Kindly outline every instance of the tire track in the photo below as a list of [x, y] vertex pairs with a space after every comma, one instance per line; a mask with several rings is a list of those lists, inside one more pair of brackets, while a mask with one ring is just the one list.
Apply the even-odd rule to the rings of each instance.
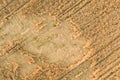
[[[105, 17], [107, 15], [113, 12], [111, 10], [109, 13], [109, 9], [113, 8], [115, 6], [113, 5], [117, 5], [115, 4], [112, 5], [106, 8], [99, 14], [91, 20], [88, 22], [82, 25], [88, 25], [89, 24], [93, 21], [97, 19], [102, 16]], [[84, 26], [84, 27], [80, 29], [84, 30], [90, 27], [91, 26]], [[119, 8], [116, 9], [119, 10]], [[118, 3], [117, 1], [116, 3]], [[107, 11], [108, 9], [108, 13]], [[105, 14], [105, 12], [106, 12], [106, 13]], [[104, 15], [105, 16], [103, 16], [103, 15]]]
[[[96, 72], [96, 76], [97, 74], [99, 78], [100, 77], [104, 75], [109, 71], [112, 69], [110, 68], [115, 66], [113, 65], [117, 65], [115, 64], [120, 63], [120, 59], [119, 58], [120, 56], [117, 58], [109, 64], [108, 63], [107, 67], [104, 67], [103, 70], [98, 70], [100, 71]], [[113, 55], [115, 51], [114, 49], [113, 53]], [[120, 50], [120, 46], [118, 49], [119, 50]], [[117, 49], [115, 50], [117, 51]], [[109, 66], [111, 67], [108, 67]], [[98, 73], [99, 73], [99, 74], [98, 75]], [[97, 80], [98, 80], [98, 79], [97, 78]]]
[[[98, 64], [97, 62], [94, 66], [96, 66], [102, 62], [113, 54], [114, 53], [111, 53], [109, 54], [101, 60], [99, 62], [98, 60]], [[100, 57], [100, 59], [101, 59], [101, 58]]]
[[95, 52], [93, 54], [89, 59], [93, 58], [93, 57], [98, 54], [95, 53], [98, 53], [102, 50], [106, 48], [115, 41], [115, 40], [120, 38], [120, 35], [117, 35], [115, 38], [108, 42], [109, 43], [105, 45], [101, 48]]
[[63, 76], [65, 76], [69, 73], [70, 73], [77, 68], [84, 63], [89, 60], [97, 54], [95, 53], [97, 53], [104, 49], [112, 43], [117, 39], [120, 38], [120, 35], [116, 35], [118, 36], [116, 37], [112, 40], [106, 45], [94, 53], [93, 54], [92, 56], [91, 56], [83, 62], [77, 66], [75, 67], [71, 70], [62, 75], [60, 78], [57, 79], [60, 80], [63, 78], [65, 77]]
[[[88, 37], [95, 36], [96, 34], [100, 34], [101, 36], [102, 34], [99, 33], [104, 29], [106, 30], [105, 28], [107, 28], [108, 27], [109, 28], [109, 26], [116, 26], [116, 25], [110, 25], [110, 24], [109, 25], [104, 25], [104, 26], [107, 26], [104, 28], [104, 27], [100, 27], [100, 26], [103, 26], [102, 24], [97, 24], [101, 22], [103, 22], [102, 19], [101, 20], [98, 20], [95, 22], [93, 24], [95, 25], [87, 25], [88, 26], [87, 29], [85, 29], [84, 31], [81, 32], [84, 32], [85, 34], [87, 34]], [[109, 15], [115, 12], [112, 12], [106, 15]], [[119, 21], [118, 22], [117, 25], [119, 25]], [[113, 29], [117, 29], [117, 28], [113, 28]], [[103, 19], [105, 19], [106, 17], [104, 18]], [[117, 26], [119, 28], [119, 26]], [[88, 33], [87, 31], [89, 31]], [[111, 28], [112, 28], [112, 27]], [[107, 32], [107, 31], [106, 31]], [[93, 33], [92, 32], [93, 32]], [[104, 33], [105, 34], [105, 33]]]
[[[120, 35], [119, 30], [120, 29], [115, 29], [117, 30], [114, 30], [105, 34], [106, 35], [98, 36], [100, 37], [96, 36], [98, 37], [94, 39], [92, 43], [91, 45], [90, 43], [90, 47], [95, 48], [93, 49], [97, 48], [97, 50], [102, 49], [100, 48], [106, 45], [110, 42], [110, 40], [114, 39], [118, 34], [119, 33]], [[101, 44], [101, 43], [102, 40], [102, 43], [105, 43], [103, 44]], [[96, 47], [96, 45], [97, 45], [97, 46]]]
[[[1, 9], [2, 14], [1, 15], [1, 20], [0, 21], [5, 21], [3, 20], [7, 19], [13, 14], [19, 10], [23, 7], [28, 3], [30, 2], [30, 0], [26, 0], [18, 3], [20, 4], [18, 5], [16, 5], [14, 6], [12, 11], [8, 13], [6, 13], [6, 10], [9, 11], [7, 8], [8, 7], [9, 9], [10, 4], [6, 6], [7, 7], [3, 9], [3, 12]], [[17, 2], [18, 2], [18, 1], [17, 0]], [[12, 2], [11, 3], [12, 5]]]
[[[120, 45], [120, 42], [119, 42], [119, 37], [118, 40], [116, 40], [114, 41], [115, 43], [112, 43], [107, 47], [108, 49], [107, 51], [106, 48], [105, 49], [106, 51], [104, 51], [104, 49], [102, 50], [103, 52], [97, 53], [97, 55], [93, 57], [93, 60], [97, 61], [98, 63], [95, 64], [93, 66], [97, 66], [100, 63], [105, 60], [106, 57], [106, 58], [111, 55], [111, 52], [112, 52], [111, 49], [113, 50], [116, 49]], [[102, 54], [104, 54], [107, 52], [106, 56]], [[100, 58], [102, 56], [102, 58]], [[102, 58], [104, 58], [102, 59]], [[117, 44], [116, 43], [117, 43]], [[101, 53], [101, 54], [100, 53]], [[110, 53], [110, 54], [109, 53]]]
[[[107, 69], [106, 73], [110, 71], [111, 69], [115, 67], [116, 64], [117, 65], [119, 62], [120, 64], [120, 59], [118, 57], [116, 61], [116, 62], [110, 64], [115, 64], [114, 66], [111, 66], [111, 67]], [[112, 54], [119, 50], [120, 50], [120, 47], [119, 47], [110, 53], [112, 53]], [[88, 68], [86, 71], [90, 70], [92, 68]], [[100, 80], [98, 78], [94, 80]], [[93, 68], [94, 68], [94, 67], [93, 66]], [[84, 71], [84, 73], [85, 73], [85, 72]], [[105, 74], [105, 73], [104, 72], [104, 74]], [[103, 77], [103, 74], [102, 75]], [[100, 76], [101, 78], [101, 75]]]
[[[86, 25], [82, 28], [80, 29], [84, 31], [87, 30], [91, 30], [96, 27], [98, 26], [93, 27], [89, 26], [92, 22], [93, 20], [94, 21], [102, 16], [104, 16], [105, 19], [106, 17], [105, 16], [109, 15], [114, 11], [112, 11], [107, 14], [104, 12], [106, 11], [102, 12], [99, 16], [97, 16], [92, 20], [91, 20], [87, 23], [83, 25]], [[95, 22], [93, 22], [93, 23], [94, 23]]]
[[[120, 69], [120, 60], [118, 64], [117, 63], [113, 66], [107, 71], [104, 73], [104, 76], [103, 74], [97, 78], [97, 80], [102, 79], [100, 78], [106, 79], [112, 74], [118, 70]], [[114, 69], [115, 69], [115, 70], [114, 71]], [[112, 70], [113, 70], [113, 71], [112, 72]], [[108, 74], [107, 75], [107, 73], [108, 73]]]
[[12, 1], [8, 2], [8, 4], [1, 8], [0, 11], [0, 12], [9, 5], [16, 0], [10, 0]]
[[19, 6], [9, 14], [6, 16], [5, 15], [5, 19], [6, 19], [16, 12], [18, 11], [22, 8], [28, 3], [31, 1], [29, 0], [28, 0]]
[[[118, 71], [119, 73], [120, 69], [119, 67], [118, 69], [111, 73], [112, 74], [107, 77], [103, 79], [109, 80], [109, 78], [115, 76], [117, 73]], [[120, 77], [116, 78], [119, 79], [119, 78]], [[118, 73], [118, 75], [119, 75], [119, 74]]]
[[60, 17], [64, 15], [73, 9], [77, 6], [84, 1], [86, 0], [81, 0], [77, 2], [75, 3], [77, 4], [75, 4], [62, 12], [63, 13], [61, 13], [57, 16]]
[[[116, 56], [117, 55], [113, 53], [113, 54], [108, 60], [107, 58], [108, 62], [103, 66], [96, 66], [101, 68], [96, 72], [94, 73], [97, 74], [101, 72], [105, 69], [106, 69], [107, 66], [114, 64], [114, 61], [115, 63], [118, 59], [119, 61], [120, 56], [118, 55], [118, 57], [116, 57], [113, 61], [112, 59], [110, 63], [109, 61], [111, 58]], [[116, 53], [120, 54], [119, 53], [119, 52]], [[118, 51], [119, 51], [119, 50], [118, 49]], [[104, 64], [104, 63], [103, 62], [103, 64]]]
[[[94, 21], [98, 18], [102, 16], [105, 17], [103, 15], [107, 16], [105, 15], [110, 14], [115, 6], [113, 5], [119, 5], [119, 2], [117, 2], [109, 6], [100, 12], [101, 13], [96, 16], [91, 20], [89, 22], [87, 21], [88, 22], [83, 24], [84, 27], [81, 27], [81, 31], [82, 29], [83, 31], [90, 27], [91, 26], [87, 26], [92, 22], [94, 23]], [[118, 7], [117, 10], [119, 9]], [[77, 20], [79, 20], [78, 18]], [[116, 10], [116, 9], [115, 8], [115, 10]]]
[[68, 15], [67, 14], [64, 18], [64, 16], [61, 16], [61, 19], [63, 17], [63, 20], [65, 20], [69, 18], [76, 13], [77, 13], [82, 9], [92, 2], [91, 0], [87, 2], [84, 4], [84, 5], [79, 8], [77, 8], [79, 9], [74, 12], [73, 11], [73, 15], [72, 13]]

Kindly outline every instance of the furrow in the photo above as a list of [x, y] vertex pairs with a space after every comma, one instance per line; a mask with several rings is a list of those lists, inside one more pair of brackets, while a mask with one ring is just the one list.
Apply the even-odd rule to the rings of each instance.
[[31, 1], [29, 0], [28, 0], [19, 6], [9, 14], [6, 16], [5, 15], [5, 19], [9, 18], [12, 14], [18, 11], [28, 3]]
[[[95, 39], [93, 40], [93, 43], [90, 45], [90, 47], [96, 48], [97, 47], [99, 49], [99, 47], [105, 46], [107, 43], [109, 43], [111, 39], [111, 40], [116, 37], [118, 34], [117, 33], [119, 33], [120, 34], [118, 29], [115, 29], [115, 30], [108, 32], [106, 34], [100, 35], [100, 36], [96, 35], [97, 37], [95, 37]], [[102, 43], [101, 42], [102, 41]], [[101, 44], [100, 43], [101, 43]], [[102, 43], [103, 43], [103, 44]], [[97, 45], [97, 46], [96, 46]], [[97, 50], [97, 49], [96, 50]]]
[[[117, 48], [120, 44], [120, 40], [119, 42], [120, 39], [116, 40], [112, 43], [108, 45], [110, 46], [108, 46], [97, 53], [96, 54], [94, 57], [92, 57], [93, 60], [98, 62], [104, 57], [107, 55], [109, 55], [109, 53], [113, 52], [111, 51]], [[97, 62], [96, 66], [98, 64]], [[116, 43], [117, 43], [117, 44], [116, 45]], [[103, 55], [104, 54], [106, 55]], [[103, 60], [104, 60], [104, 59], [103, 58]]]
[[[6, 19], [9, 19], [7, 18], [13, 14], [13, 13], [17, 11], [21, 8], [23, 7], [21, 6], [24, 6], [27, 2], [28, 4], [29, 0], [21, 1], [23, 2], [17, 1], [16, 0], [12, 2], [11, 3], [1, 10], [0, 15], [0, 21], [2, 21]], [[13, 5], [14, 4], [16, 5]]]
[[[120, 77], [119, 77], [120, 68], [117, 69], [119, 70], [115, 70], [115, 71], [111, 73], [112, 74], [107, 77], [106, 76], [106, 80], [110, 80], [111, 76], [112, 77], [118, 76], [116, 79], [119, 79]], [[116, 74], [117, 74], [117, 75], [116, 76]]]
[[0, 12], [9, 5], [16, 0], [12, 0], [9, 2], [4, 6], [0, 9]]
[[[120, 5], [118, 3], [120, 2], [116, 2], [116, 4], [109, 5], [109, 6], [104, 9], [92, 19], [89, 19], [91, 20], [86, 22], [82, 25], [81, 24], [80, 22], [80, 26], [84, 26], [85, 27], [81, 27], [82, 31], [83, 30], [87, 28], [91, 26], [85, 26], [87, 25], [88, 25], [92, 22], [99, 18], [99, 17], [103, 17], [103, 19], [106, 15], [110, 14], [113, 10], [116, 10], [114, 8], [116, 5]], [[76, 19], [79, 20], [81, 19]], [[118, 9], [118, 8], [117, 7], [117, 9]], [[92, 15], [92, 14], [91, 13], [91, 15]], [[115, 5], [115, 6], [114, 6], [114, 5]]]
[[96, 54], [97, 56], [97, 52], [98, 53], [102, 50], [106, 48], [115, 41], [115, 40], [120, 38], [120, 35], [117, 35], [115, 38], [110, 41], [104, 46], [95, 52], [93, 54], [90, 58], [91, 60]]
[[85, 63], [85, 62], [89, 60], [96, 55], [96, 53], [100, 52], [100, 51], [108, 46], [109, 46], [110, 43], [114, 42], [114, 40], [118, 39], [120, 36], [120, 35], [116, 35], [118, 36], [116, 37], [112, 40], [106, 45], [99, 50], [95, 52], [95, 53], [83, 62], [81, 63], [70, 71], [67, 72], [59, 78], [57, 79], [60, 80], [69, 73], [70, 73], [81, 65]]
[[[70, 0], [66, 0], [64, 1], [62, 3], [62, 1], [57, 4], [52, 3], [55, 2], [55, 1], [51, 2], [50, 6], [51, 6], [49, 9], [50, 13], [53, 15], [57, 16], [63, 13], [72, 6], [79, 1], [75, 0], [68, 1]], [[56, 2], [57, 2], [58, 1], [56, 1]], [[58, 6], [58, 7], [57, 8], [57, 6]]]
[[72, 11], [74, 12], [70, 14], [65, 16], [64, 18], [62, 15], [63, 19], [64, 20], [65, 20], [69, 18], [75, 14], [76, 13], [77, 13], [82, 9], [92, 2], [91, 0], [87, 2], [84, 4], [84, 5], [77, 9], [73, 9], [76, 11]]
[[84, 1], [86, 0], [81, 0], [77, 2], [75, 2], [77, 3], [67, 9], [62, 12], [64, 13], [61, 13], [57, 16], [60, 17], [61, 17], [73, 9], [77, 6]]
[[[95, 72], [95, 74], [98, 74], [103, 71], [107, 68], [107, 66], [109, 66], [115, 63], [116, 61], [119, 61], [120, 56], [119, 56], [119, 49], [118, 52], [116, 52], [116, 54], [113, 53], [113, 55], [109, 57], [106, 61], [101, 64], [101, 65], [98, 66], [95, 66], [95, 68], [99, 68], [99, 70], [97, 72]], [[115, 56], [118, 55], [118, 56]], [[115, 57], [113, 58], [113, 57]], [[118, 53], [118, 54], [117, 53]], [[105, 63], [105, 64], [104, 64]]]
[[101, 79], [105, 79], [115, 72], [120, 69], [120, 60], [119, 63], [117, 63], [113, 66], [107, 71], [105, 72], [97, 78], [97, 80]]
[[120, 62], [120, 59], [118, 57], [117, 59], [113, 61], [113, 64], [112, 62], [106, 66], [103, 70], [98, 71], [95, 75], [99, 76], [97, 78], [103, 75], [107, 72], [115, 65]]
[[64, 16], [57, 17], [61, 20], [65, 20], [72, 16], [72, 15], [78, 11], [79, 11], [90, 3], [92, 1], [87, 1], [89, 2], [84, 3], [82, 6], [77, 9], [74, 9], [73, 11], [67, 12], [69, 13], [62, 15]]

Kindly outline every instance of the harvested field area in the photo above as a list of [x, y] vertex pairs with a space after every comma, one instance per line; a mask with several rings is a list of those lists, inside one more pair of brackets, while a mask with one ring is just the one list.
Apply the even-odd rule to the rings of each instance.
[[120, 0], [0, 0], [0, 80], [120, 80]]

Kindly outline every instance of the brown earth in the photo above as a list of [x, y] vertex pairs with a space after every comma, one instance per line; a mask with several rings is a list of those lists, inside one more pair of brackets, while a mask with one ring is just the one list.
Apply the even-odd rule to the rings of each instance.
[[120, 22], [120, 0], [0, 0], [0, 80], [120, 80]]

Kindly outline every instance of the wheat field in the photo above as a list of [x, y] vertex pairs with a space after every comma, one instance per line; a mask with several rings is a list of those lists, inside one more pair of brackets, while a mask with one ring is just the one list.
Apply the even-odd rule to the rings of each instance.
[[120, 0], [0, 0], [0, 80], [120, 80]]

